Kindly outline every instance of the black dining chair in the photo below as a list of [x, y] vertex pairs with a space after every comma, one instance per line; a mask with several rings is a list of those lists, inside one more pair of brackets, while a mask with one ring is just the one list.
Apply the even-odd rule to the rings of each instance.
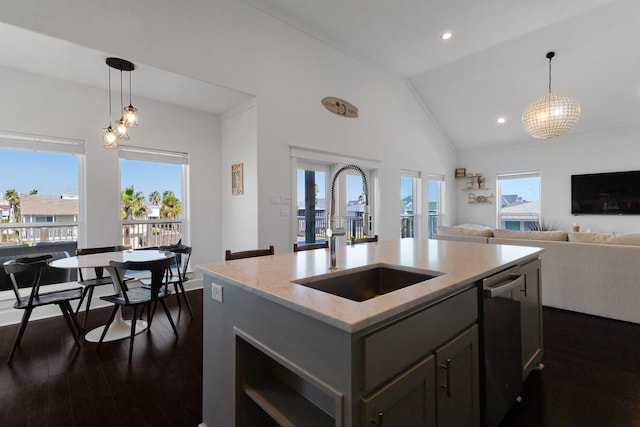
[[[52, 259], [51, 254], [32, 257], [25, 257], [8, 261], [3, 264], [4, 270], [11, 280], [16, 299], [14, 308], [24, 310], [21, 323], [8, 358], [7, 363], [11, 363], [14, 354], [22, 339], [25, 330], [33, 310], [38, 307], [55, 304], [59, 307], [77, 346], [80, 346], [79, 336], [79, 329], [74, 312], [69, 302], [81, 298], [82, 294], [82, 288], [77, 288], [45, 292], [40, 292], [42, 275], [44, 270], [48, 265], [47, 260]], [[30, 284], [31, 290], [28, 296], [21, 296], [19, 288], [24, 288]]]
[[[83, 268], [78, 268], [78, 283], [83, 286], [82, 295], [80, 300], [76, 308], [75, 313], [77, 315], [86, 297], [86, 303], [84, 316], [83, 320], [82, 331], [85, 331], [89, 312], [94, 290], [95, 287], [105, 285], [113, 285], [113, 279], [108, 275], [104, 276], [104, 269], [101, 267], [95, 267], [93, 272], [95, 277], [89, 278], [85, 278], [84, 275]], [[131, 246], [120, 245], [116, 246], [100, 247], [76, 249], [76, 255], [80, 256], [101, 253], [118, 252], [131, 249]]]
[[[118, 309], [122, 307], [132, 307], [133, 313], [131, 320], [131, 330], [129, 356], [130, 361], [132, 354], [139, 308], [147, 308], [147, 317], [148, 331], [150, 329], [156, 304], [160, 302], [177, 338], [178, 333], [165, 300], [173, 293], [168, 288], [169, 270], [172, 264], [176, 262], [175, 255], [166, 258], [150, 261], [133, 261], [123, 262], [111, 261], [110, 266], [115, 269], [115, 274], [121, 289], [120, 293], [101, 297], [101, 299], [114, 304], [112, 312], [100, 338], [97, 348], [99, 350], [109, 327], [113, 322]], [[126, 271], [134, 272], [151, 271], [151, 282], [149, 287], [143, 287], [129, 288], [128, 282], [124, 277]]]
[[[192, 247], [184, 245], [178, 244], [177, 245], [167, 246], [160, 246], [160, 250], [171, 252], [176, 256], [176, 263], [171, 266], [169, 273], [168, 283], [173, 284], [178, 304], [179, 310], [181, 312], [181, 304], [180, 295], [182, 295], [192, 319], [194, 317], [192, 309], [186, 292], [184, 288], [184, 283], [188, 281], [187, 272], [192, 251]], [[152, 278], [143, 278], [139, 280], [145, 286], [149, 286]]]
[[267, 249], [261, 249], [241, 251], [237, 252], [233, 252], [230, 250], [225, 250], [225, 261], [262, 256], [274, 255], [274, 246], [272, 245]]
[[297, 252], [318, 249], [325, 249], [329, 247], [329, 243], [330, 242], [326, 241], [322, 243], [313, 243], [303, 244], [299, 245], [296, 243], [293, 244], [293, 252]]

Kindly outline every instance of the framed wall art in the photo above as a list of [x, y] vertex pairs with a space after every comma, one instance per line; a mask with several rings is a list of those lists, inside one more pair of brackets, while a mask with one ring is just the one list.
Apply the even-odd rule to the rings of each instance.
[[244, 193], [243, 182], [243, 163], [232, 164], [232, 195], [241, 195]]

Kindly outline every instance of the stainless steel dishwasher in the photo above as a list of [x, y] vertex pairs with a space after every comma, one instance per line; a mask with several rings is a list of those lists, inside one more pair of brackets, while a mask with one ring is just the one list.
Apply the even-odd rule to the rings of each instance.
[[483, 280], [482, 284], [483, 288], [479, 303], [479, 307], [481, 323], [480, 333], [481, 343], [480, 359], [481, 367], [481, 413], [482, 425], [486, 427], [494, 427], [498, 426], [515, 401], [519, 399], [522, 388], [522, 364], [520, 299], [517, 295], [522, 291], [526, 276], [514, 274], [511, 270], [507, 270]]

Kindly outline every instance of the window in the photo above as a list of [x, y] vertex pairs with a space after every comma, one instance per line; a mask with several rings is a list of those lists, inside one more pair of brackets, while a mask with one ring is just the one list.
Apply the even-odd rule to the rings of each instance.
[[299, 164], [296, 177], [297, 188], [296, 195], [296, 216], [297, 226], [296, 241], [298, 244], [311, 243], [320, 243], [326, 240], [327, 216], [327, 212], [328, 202], [326, 196], [326, 192], [328, 176], [328, 167], [320, 165], [304, 164]]
[[443, 222], [444, 218], [444, 205], [445, 183], [443, 175], [428, 175], [428, 228], [429, 238], [432, 238], [433, 234], [437, 234], [437, 226]]
[[497, 219], [498, 227], [511, 230], [536, 230], [540, 228], [540, 218], [541, 214], [540, 205], [540, 172], [523, 172], [521, 173], [498, 174], [497, 181], [498, 218]]
[[[376, 172], [371, 166], [373, 163], [362, 159], [351, 161], [345, 156], [299, 147], [291, 147], [291, 154], [294, 188], [293, 198], [296, 202], [296, 213], [293, 224], [294, 241], [300, 244], [325, 241], [330, 213], [331, 181], [335, 173], [346, 164], [354, 164], [364, 169], [368, 179], [369, 203], [369, 211], [375, 223], [374, 203]], [[335, 184], [335, 206], [336, 228], [345, 228], [345, 237], [338, 237], [344, 244], [348, 244], [350, 237], [364, 237], [364, 221], [365, 201], [362, 176], [356, 170], [346, 169], [338, 177]], [[372, 229], [369, 234], [375, 234]]]
[[187, 193], [188, 159], [187, 154], [120, 146], [121, 209], [123, 244], [130, 245], [134, 248], [152, 247], [175, 244], [179, 241], [185, 243], [189, 240], [183, 237], [188, 234], [185, 227], [188, 214]]
[[406, 171], [402, 171], [400, 179], [400, 238], [411, 237], [415, 237], [415, 227], [420, 224], [416, 220], [416, 214], [419, 210], [420, 178], [419, 172]]
[[78, 242], [78, 222], [80, 215], [79, 190], [81, 164], [84, 160], [84, 143], [78, 141], [32, 135], [3, 132], [0, 135], [0, 156], [2, 168], [0, 179], [0, 210], [1, 214], [0, 235], [1, 244], [27, 244], [34, 245], [47, 242]]

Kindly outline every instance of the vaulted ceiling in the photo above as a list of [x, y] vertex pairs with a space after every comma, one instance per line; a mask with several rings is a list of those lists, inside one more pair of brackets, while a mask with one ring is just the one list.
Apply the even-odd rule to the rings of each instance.
[[[634, 0], [359, 0], [243, 0], [248, 4], [362, 62], [407, 81], [425, 110], [435, 121], [451, 144], [460, 152], [486, 149], [491, 146], [529, 144], [536, 141], [525, 133], [521, 124], [521, 113], [527, 105], [548, 91], [548, 62], [545, 56], [548, 51], [557, 52], [552, 64], [552, 88], [554, 92], [566, 92], [579, 100], [582, 108], [581, 119], [571, 133], [577, 135], [604, 132], [614, 129], [640, 127], [640, 17], [640, 1]], [[106, 86], [105, 54], [7, 25], [1, 24], [0, 31], [0, 66], [43, 71], [42, 63], [48, 64], [46, 72], [57, 77], [99, 87]], [[157, 83], [162, 84], [164, 101], [218, 114], [251, 97], [246, 94], [142, 66], [152, 76], [135, 82], [137, 94], [153, 99], [158, 98]], [[29, 45], [31, 49], [15, 49], [18, 36], [22, 47]], [[451, 39], [443, 40], [441, 36], [446, 30], [452, 33]], [[499, 116], [507, 119], [503, 125], [496, 122]], [[65, 59], [76, 58], [73, 68]], [[88, 58], [79, 64], [77, 58]], [[357, 105], [358, 99], [349, 99]]]
[[[640, 57], [637, 53], [640, 42], [640, 0], [492, 0], [488, 1], [464, 0], [244, 0], [249, 4], [366, 63], [406, 78], [450, 142], [460, 151], [479, 150], [492, 145], [525, 144], [535, 141], [522, 129], [521, 116], [526, 106], [548, 91], [548, 62], [545, 56], [548, 51], [555, 51], [556, 55], [552, 62], [552, 88], [554, 92], [566, 92], [579, 100], [582, 108], [581, 120], [570, 133], [579, 134], [640, 125]], [[443, 40], [441, 35], [449, 30], [452, 39]], [[507, 119], [503, 125], [496, 122], [499, 116]]]

